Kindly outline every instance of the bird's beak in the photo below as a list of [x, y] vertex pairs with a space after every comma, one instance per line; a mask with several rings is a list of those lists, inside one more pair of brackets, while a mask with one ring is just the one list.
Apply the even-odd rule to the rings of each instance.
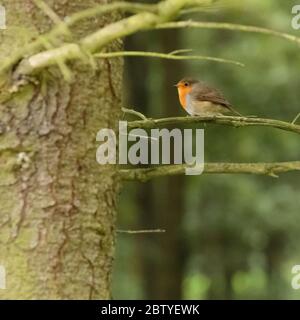
[[174, 84], [175, 87], [178, 87], [178, 84]]

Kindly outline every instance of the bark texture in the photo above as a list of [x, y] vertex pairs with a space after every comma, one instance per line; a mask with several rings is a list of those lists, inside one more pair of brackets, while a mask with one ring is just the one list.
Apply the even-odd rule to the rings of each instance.
[[[54, 67], [41, 72], [32, 83], [23, 87], [9, 100], [4, 99], [7, 78], [1, 77], [0, 103], [0, 263], [7, 269], [7, 289], [0, 292], [0, 298], [11, 299], [106, 299], [110, 297], [110, 278], [114, 254], [116, 199], [119, 183], [113, 168], [101, 166], [96, 162], [96, 134], [102, 127], [114, 128], [119, 115], [121, 102], [122, 59], [97, 61], [97, 68], [93, 70], [90, 66], [78, 62], [72, 65], [74, 80], [70, 83], [65, 82], [58, 68]], [[29, 0], [7, 0], [3, 2], [7, 15], [7, 30], [1, 32], [0, 54], [2, 59], [14, 50], [20, 50], [24, 44], [33, 39], [41, 32], [47, 31], [53, 24], [49, 18]], [[106, 0], [71, 1], [51, 0], [47, 2], [61, 18], [78, 11], [99, 3], [106, 3]], [[75, 38], [115, 20], [117, 16], [113, 14], [81, 23], [73, 32]], [[112, 45], [111, 49], [121, 50], [120, 42]]]

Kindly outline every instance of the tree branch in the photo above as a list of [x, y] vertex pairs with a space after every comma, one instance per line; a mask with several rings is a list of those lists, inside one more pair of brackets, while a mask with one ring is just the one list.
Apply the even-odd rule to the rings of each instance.
[[236, 31], [254, 33], [259, 33], [278, 37], [300, 44], [300, 38], [293, 35], [266, 28], [246, 25], [236, 24], [232, 23], [210, 22], [186, 21], [180, 21], [178, 22], [169, 22], [157, 25], [155, 29], [161, 29], [184, 28], [193, 28], [216, 29]]
[[39, 9], [41, 9], [55, 24], [59, 24], [62, 23], [62, 22], [58, 15], [42, 0], [33, 0], [33, 1]]
[[127, 114], [133, 115], [143, 120], [147, 120], [147, 118], [141, 113], [132, 109], [130, 109], [122, 107], [122, 111]]
[[[87, 56], [100, 50], [110, 43], [115, 40], [143, 30], [169, 28], [180, 28], [187, 27], [208, 28], [223, 29], [262, 33], [281, 37], [299, 44], [300, 38], [292, 35], [264, 28], [225, 23], [199, 22], [188, 21], [176, 22], [169, 22], [178, 16], [183, 9], [196, 7], [200, 7], [209, 3], [215, 2], [211, 0], [164, 0], [134, 15], [116, 22], [108, 25], [80, 40], [79, 43], [71, 43], [65, 44], [60, 47], [35, 54], [26, 59], [21, 62], [15, 72], [15, 76], [22, 74], [30, 74], [41, 68], [56, 64], [59, 61], [65, 61], [84, 58], [87, 60]], [[73, 24], [81, 19], [96, 13], [93, 8], [83, 14], [78, 13], [76, 17], [70, 18]], [[61, 28], [70, 25], [67, 18], [65, 25], [56, 26], [51, 36], [60, 34]], [[136, 4], [119, 4], [115, 8], [111, 7], [106, 7], [112, 9], [121, 9], [122, 6], [128, 10]], [[2, 70], [11, 66], [12, 60], [3, 64]], [[31, 49], [36, 49], [42, 44], [38, 42], [31, 46]], [[138, 12], [142, 8], [142, 4], [138, 4]], [[97, 13], [102, 11], [98, 8]], [[105, 12], [105, 7], [102, 12]]]
[[[300, 171], [300, 161], [292, 161], [290, 162], [260, 163], [205, 163], [203, 173], [216, 174], [250, 174], [265, 175], [273, 177], [278, 177], [277, 175], [280, 173], [284, 173], [292, 171]], [[167, 165], [149, 168], [141, 169], [122, 169], [119, 171], [122, 179], [129, 181], [136, 180], [144, 182], [156, 177], [165, 176], [170, 176], [174, 175], [185, 174], [185, 169], [189, 167], [184, 164], [180, 165]]]
[[94, 57], [99, 58], [111, 58], [123, 56], [127, 56], [138, 57], [136, 56], [145, 57], [149, 57], [165, 59], [176, 60], [204, 60], [218, 62], [223, 63], [227, 63], [232, 64], [243, 67], [246, 66], [242, 63], [237, 61], [219, 58], [215, 57], [198, 55], [177, 55], [178, 52], [165, 54], [167, 53], [150, 52], [136, 51], [120, 51], [120, 52], [98, 53], [94, 55]]
[[300, 113], [298, 113], [296, 117], [295, 117], [291, 123], [294, 124], [295, 124], [300, 116]]
[[118, 233], [135, 234], [139, 234], [156, 233], [163, 233], [167, 231], [163, 229], [152, 229], [136, 230], [119, 230], [121, 229], [117, 230]]
[[155, 13], [157, 10], [157, 6], [153, 4], [134, 3], [124, 2], [115, 2], [104, 5], [102, 4], [77, 12], [70, 16], [67, 16], [64, 20], [57, 24], [51, 31], [47, 33], [42, 35], [38, 39], [27, 45], [24, 49], [17, 52], [10, 57], [9, 57], [1, 63], [0, 72], [5, 71], [12, 66], [28, 53], [32, 54], [43, 48], [43, 39], [47, 39], [49, 41], [55, 40], [58, 36], [67, 34], [69, 36], [69, 28], [73, 26], [77, 23], [85, 19], [109, 13], [109, 12], [121, 10], [122, 11], [135, 13], [144, 11]]
[[[82, 58], [88, 53], [93, 53], [97, 50], [99, 50], [114, 40], [139, 31], [152, 28], [156, 25], [167, 21], [178, 14], [181, 9], [186, 6], [191, 6], [191, 0], [166, 0], [150, 7], [144, 7], [144, 11], [106, 26], [80, 40], [78, 44], [72, 43], [63, 45], [57, 48], [38, 53], [22, 61], [15, 73], [16, 75], [21, 74], [29, 74], [40, 68], [46, 67], [51, 65], [56, 64], [57, 59], [61, 59], [65, 61]], [[122, 9], [127, 10], [138, 5], [138, 9], [142, 8], [144, 4], [135, 4], [124, 2], [112, 4], [103, 7], [101, 12], [101, 8], [97, 9], [97, 13], [105, 13], [114, 10]], [[90, 9], [90, 11], [80, 12], [74, 17], [69, 18], [72, 22], [67, 22], [69, 26], [77, 22], [82, 19], [92, 15], [96, 15], [96, 10]], [[61, 25], [53, 29], [53, 34], [49, 33], [51, 37], [59, 35], [62, 27], [65, 28], [65, 25]], [[35, 49], [42, 44], [38, 42], [29, 49]], [[12, 61], [10, 60], [2, 69], [7, 69]], [[196, 2], [199, 3], [208, 1], [200, 0]]]
[[152, 119], [148, 118], [144, 120], [137, 120], [128, 122], [128, 129], [139, 128], [151, 128], [160, 126], [164, 126], [172, 124], [185, 124], [202, 123], [217, 124], [226, 125], [234, 127], [252, 126], [256, 126], [271, 127], [295, 133], [300, 134], [300, 126], [292, 123], [286, 122], [279, 120], [260, 118], [246, 117], [224, 116], [207, 116], [203, 117], [199, 116], [195, 116], [191, 117], [190, 116], [186, 117], [173, 117], [156, 119]]

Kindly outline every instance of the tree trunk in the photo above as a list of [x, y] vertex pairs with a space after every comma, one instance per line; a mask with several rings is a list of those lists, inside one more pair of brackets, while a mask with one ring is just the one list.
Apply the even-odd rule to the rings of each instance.
[[[150, 117], [152, 116], [151, 111], [149, 93], [145, 84], [149, 81], [148, 77], [151, 71], [151, 65], [149, 65], [149, 59], [140, 57], [138, 61], [133, 59], [129, 59], [126, 61], [127, 69], [127, 77], [126, 82], [129, 88], [128, 93], [128, 105], [131, 105], [144, 114]], [[145, 299], [155, 299], [157, 291], [155, 286], [157, 275], [157, 260], [155, 254], [149, 254], [149, 249], [152, 253], [157, 251], [154, 247], [154, 238], [160, 235], [155, 235], [153, 236], [147, 236], [140, 238], [137, 242], [137, 258], [141, 266], [140, 277], [142, 280], [142, 288]], [[156, 212], [154, 185], [153, 180], [146, 183], [138, 184], [136, 192], [136, 199], [138, 208], [137, 219], [137, 224], [139, 229], [160, 227], [156, 222], [155, 212]], [[148, 42], [143, 34], [135, 34], [135, 35], [126, 39], [125, 44], [126, 50], [131, 50], [135, 51], [143, 49], [144, 50], [151, 50], [148, 48], [149, 40]], [[151, 38], [151, 33], [147, 36]]]
[[[0, 118], [0, 264], [6, 268], [7, 280], [7, 289], [0, 292], [5, 299], [110, 299], [110, 281], [114, 252], [115, 232], [116, 198], [119, 186], [117, 175], [112, 167], [100, 166], [96, 161], [96, 150], [98, 146], [95, 140], [98, 130], [105, 127], [114, 128], [120, 112], [122, 75], [122, 59], [98, 61], [96, 71], [81, 62], [75, 63], [71, 67], [75, 81], [68, 83], [63, 80], [58, 68], [52, 68], [41, 72], [34, 83], [23, 87], [8, 101], [1, 103]], [[30, 0], [6, 0], [1, 3], [6, 7], [7, 21], [7, 30], [1, 30], [0, 56], [1, 60], [14, 50], [22, 50], [23, 45], [51, 27], [52, 21]], [[71, 1], [51, 0], [47, 2], [61, 18], [106, 0]], [[116, 14], [86, 21], [73, 30], [75, 38], [113, 21]], [[120, 43], [112, 46], [117, 50], [121, 50]], [[0, 99], [3, 93], [1, 88]]]
[[[160, 260], [159, 273], [161, 279], [158, 279], [159, 289], [158, 299], [177, 299], [179, 300], [183, 298], [183, 284], [185, 267], [188, 256], [187, 248], [183, 232], [184, 204], [185, 176], [175, 176], [171, 177], [167, 177], [165, 183], [166, 183], [164, 197], [161, 201], [161, 212], [158, 213], [158, 219], [160, 225], [166, 226], [167, 232], [166, 237], [162, 237], [162, 246], [164, 250]], [[182, 64], [175, 65], [173, 60], [162, 60], [163, 82], [163, 88], [167, 88], [171, 86], [181, 78], [184, 72]], [[181, 30], [169, 30], [166, 32], [162, 33], [160, 38], [163, 52], [169, 52], [177, 48], [181, 48]], [[177, 113], [176, 107], [179, 108], [176, 90], [172, 92], [174, 94], [168, 95], [169, 90], [165, 90], [162, 94], [163, 99], [162, 103], [165, 107], [165, 112], [167, 116], [173, 115]]]
[[[167, 177], [160, 181], [149, 181], [138, 186], [137, 195], [139, 228], [166, 228], [166, 233], [143, 237], [138, 241], [139, 256], [141, 267], [141, 279], [143, 280], [144, 294], [147, 299], [181, 299], [185, 264], [187, 255], [185, 242], [182, 236], [182, 223], [184, 211], [184, 176]], [[128, 60], [127, 64], [129, 77], [127, 82], [130, 88], [129, 104], [149, 117], [153, 116], [155, 106], [152, 97], [148, 95], [147, 84], [153, 76], [153, 63], [149, 58], [139, 58], [138, 62], [134, 60]], [[160, 94], [161, 100], [159, 112], [167, 116], [176, 115], [178, 105], [177, 92], [173, 90], [173, 94], [169, 95], [170, 90], [165, 90], [182, 77], [182, 69], [180, 64], [175, 67], [174, 61], [161, 60], [160, 74], [155, 76], [160, 78], [159, 83], [162, 83], [162, 90], [157, 86], [156, 91]], [[169, 52], [180, 47], [180, 30], [166, 30], [159, 35], [159, 43], [160, 49], [153, 48], [150, 40], [151, 34], [148, 35], [147, 42], [142, 34], [137, 34], [126, 39], [127, 50], [142, 50]]]

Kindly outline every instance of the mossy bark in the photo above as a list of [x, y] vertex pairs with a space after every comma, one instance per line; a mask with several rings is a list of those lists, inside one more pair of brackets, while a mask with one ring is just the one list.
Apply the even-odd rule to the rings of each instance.
[[[0, 105], [0, 264], [6, 268], [7, 278], [7, 289], [0, 291], [0, 299], [106, 299], [110, 297], [110, 280], [114, 255], [116, 200], [119, 184], [117, 176], [113, 168], [99, 165], [96, 161], [96, 132], [104, 127], [115, 128], [120, 113], [122, 74], [122, 59], [98, 61], [96, 70], [80, 62], [72, 64], [74, 80], [70, 83], [65, 82], [58, 68], [54, 67], [40, 72], [32, 82], [20, 88], [9, 101], [5, 92], [9, 75], [1, 78]], [[15, 50], [21, 50], [23, 45], [51, 27], [52, 21], [30, 0], [6, 0], [1, 3], [6, 7], [7, 21], [7, 30], [0, 30], [0, 58], [2, 59]], [[71, 1], [51, 0], [47, 2], [61, 18], [105, 0]], [[87, 21], [73, 30], [75, 39], [116, 19], [116, 14]], [[120, 42], [111, 46], [120, 51]]]

